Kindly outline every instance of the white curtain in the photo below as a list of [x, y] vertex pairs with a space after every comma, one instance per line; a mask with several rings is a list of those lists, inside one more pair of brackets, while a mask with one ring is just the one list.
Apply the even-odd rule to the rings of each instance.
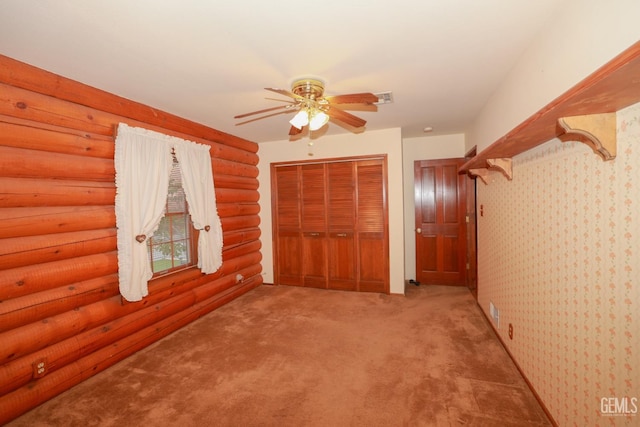
[[183, 171], [183, 185], [195, 227], [201, 230], [198, 245], [198, 265], [206, 274], [216, 271], [222, 263], [222, 229], [215, 205], [215, 194], [208, 146], [195, 143], [149, 130], [130, 127], [122, 122], [118, 127], [115, 146], [116, 194], [115, 207], [116, 211], [119, 283], [121, 295], [128, 301], [138, 301], [148, 294], [147, 282], [153, 276], [146, 241], [157, 229], [164, 213], [173, 158], [171, 153], [173, 148]]
[[174, 145], [175, 155], [181, 166], [181, 176], [190, 215], [195, 228], [199, 230], [198, 249], [198, 267], [205, 273], [212, 273], [218, 270], [222, 263], [222, 248], [223, 244], [221, 223], [217, 212], [211, 162], [211, 158], [209, 154], [210, 146], [185, 141], [181, 141]]

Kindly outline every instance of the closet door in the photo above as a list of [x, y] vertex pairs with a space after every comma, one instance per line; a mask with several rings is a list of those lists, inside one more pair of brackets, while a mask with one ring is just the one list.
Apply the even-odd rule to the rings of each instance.
[[275, 198], [273, 229], [275, 256], [275, 284], [302, 286], [302, 252], [301, 231], [299, 177], [299, 166], [282, 166], [272, 169], [272, 186], [275, 190], [274, 198]]
[[327, 208], [325, 186], [326, 175], [325, 170], [325, 164], [309, 164], [301, 166], [301, 183], [300, 190], [302, 195], [301, 206], [302, 230], [302, 267], [303, 285], [306, 287], [327, 288], [327, 253], [326, 212]]
[[355, 162], [344, 162], [327, 163], [328, 223], [328, 241], [329, 251], [328, 274], [328, 285], [329, 289], [357, 290], [355, 227]]
[[389, 288], [389, 260], [387, 231], [386, 192], [385, 183], [387, 178], [382, 160], [371, 160], [357, 162], [357, 237], [358, 259], [358, 290], [369, 292], [388, 292]]
[[371, 159], [349, 158], [321, 162], [272, 165], [272, 191], [274, 251], [274, 283], [279, 284], [343, 290], [389, 293], [388, 219], [386, 197], [386, 160], [382, 158]]

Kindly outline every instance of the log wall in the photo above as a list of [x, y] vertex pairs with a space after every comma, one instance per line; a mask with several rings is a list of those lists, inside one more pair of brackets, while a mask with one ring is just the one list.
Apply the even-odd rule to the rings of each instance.
[[[122, 98], [0, 55], [0, 421], [1, 425], [262, 283], [259, 221], [257, 151], [256, 144]], [[136, 303], [123, 302], [118, 290], [115, 208], [114, 132], [120, 122], [210, 145], [217, 202], [223, 230], [223, 265], [217, 273], [206, 275], [193, 268], [153, 280], [149, 287], [149, 296]], [[237, 283], [236, 274], [241, 274], [245, 279]]]

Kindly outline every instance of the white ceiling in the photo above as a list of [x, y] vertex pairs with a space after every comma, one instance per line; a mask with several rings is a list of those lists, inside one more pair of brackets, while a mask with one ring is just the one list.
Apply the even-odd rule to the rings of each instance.
[[[233, 116], [282, 104], [265, 98], [283, 98], [262, 88], [273, 87], [289, 89], [293, 79], [312, 75], [326, 81], [325, 95], [364, 92], [393, 92], [394, 103], [380, 106], [378, 112], [353, 112], [368, 121], [366, 129], [401, 128], [403, 138], [426, 136], [422, 129], [430, 125], [437, 134], [465, 132], [498, 85], [537, 34], [544, 29], [562, 0], [234, 0], [1, 0], [0, 5], [0, 53], [90, 85], [256, 142], [288, 139], [290, 112], [238, 126]], [[346, 129], [330, 122], [326, 134], [345, 133]]]

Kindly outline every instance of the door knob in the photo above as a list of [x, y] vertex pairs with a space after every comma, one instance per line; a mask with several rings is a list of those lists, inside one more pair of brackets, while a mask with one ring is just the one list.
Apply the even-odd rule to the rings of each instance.
[[417, 233], [421, 233], [422, 232], [421, 228], [417, 228], [416, 231]]

